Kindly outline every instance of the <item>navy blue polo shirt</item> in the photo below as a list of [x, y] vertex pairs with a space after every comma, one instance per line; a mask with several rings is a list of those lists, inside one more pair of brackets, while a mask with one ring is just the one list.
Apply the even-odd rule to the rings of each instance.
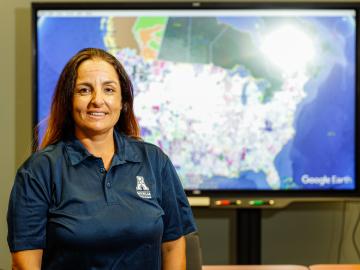
[[18, 170], [10, 198], [8, 213], [8, 243], [11, 252], [33, 249], [44, 249], [42, 269], [105, 269], [161, 269], [161, 244], [166, 241], [174, 240], [196, 230], [191, 210], [176, 172], [169, 158], [157, 147], [151, 144], [135, 140], [114, 132], [114, 136], [117, 150], [108, 171], [105, 170], [102, 160], [90, 154], [78, 140], [62, 141], [33, 154]]

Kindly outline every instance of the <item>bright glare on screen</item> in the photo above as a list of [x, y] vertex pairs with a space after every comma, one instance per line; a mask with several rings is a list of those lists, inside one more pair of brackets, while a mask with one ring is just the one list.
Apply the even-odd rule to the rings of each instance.
[[265, 56], [267, 57], [278, 67], [285, 73], [290, 74], [296, 72], [303, 72], [308, 64], [313, 60], [315, 52], [313, 41], [311, 37], [300, 29], [294, 26], [286, 25], [273, 30], [265, 36], [261, 49]]

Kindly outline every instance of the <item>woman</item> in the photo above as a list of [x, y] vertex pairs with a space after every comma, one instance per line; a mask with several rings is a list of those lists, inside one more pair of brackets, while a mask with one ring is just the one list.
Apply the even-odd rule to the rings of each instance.
[[133, 92], [132, 85], [125, 71], [117, 59], [103, 50], [90, 48], [78, 52], [66, 65], [60, 76], [53, 99], [48, 125], [40, 150], [33, 154], [18, 170], [9, 203], [8, 218], [8, 243], [13, 256], [13, 269], [185, 269], [185, 248], [184, 235], [196, 230], [191, 210], [174, 168], [167, 156], [157, 147], [139, 140], [139, 129], [133, 110]]

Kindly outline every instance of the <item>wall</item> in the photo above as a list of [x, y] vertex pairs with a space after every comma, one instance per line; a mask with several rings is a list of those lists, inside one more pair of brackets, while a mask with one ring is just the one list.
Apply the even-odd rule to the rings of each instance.
[[[326, 202], [321, 203], [293, 203], [284, 209], [276, 210], [262, 210], [261, 233], [261, 263], [266, 264], [294, 264], [309, 265], [321, 263], [360, 263], [360, 237], [359, 233], [360, 204], [353, 202]], [[203, 252], [203, 257], [205, 264], [236, 264], [236, 215], [235, 210], [213, 210], [197, 208], [193, 210], [197, 221]]]
[[[0, 45], [1, 56], [0, 73], [0, 123], [1, 127], [0, 144], [0, 171], [2, 172], [0, 194], [0, 269], [10, 269], [10, 257], [6, 242], [7, 229], [6, 224], [6, 213], [9, 194], [16, 169], [30, 153], [31, 143], [31, 10], [30, 0], [1, 0], [0, 16], [1, 20], [0, 27], [1, 40]], [[329, 203], [318, 205], [296, 204], [283, 211], [264, 211], [262, 219], [262, 258], [264, 263], [289, 263], [306, 264], [318, 262], [359, 262], [359, 257], [356, 251], [358, 232], [356, 222], [358, 218], [359, 206], [354, 203], [348, 203], [345, 208], [341, 203]], [[204, 252], [205, 263], [233, 263], [235, 258], [234, 241], [235, 214], [231, 211], [213, 212], [198, 208], [195, 212], [200, 230]], [[342, 252], [338, 252], [340, 246]]]

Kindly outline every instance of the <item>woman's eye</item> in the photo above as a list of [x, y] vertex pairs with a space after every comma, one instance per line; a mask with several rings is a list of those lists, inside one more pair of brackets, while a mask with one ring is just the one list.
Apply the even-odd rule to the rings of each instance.
[[105, 88], [105, 92], [108, 93], [112, 93], [116, 91], [112, 88]]
[[89, 88], [80, 88], [79, 90], [78, 88], [78, 93], [82, 95], [85, 95], [90, 93], [91, 92]]

